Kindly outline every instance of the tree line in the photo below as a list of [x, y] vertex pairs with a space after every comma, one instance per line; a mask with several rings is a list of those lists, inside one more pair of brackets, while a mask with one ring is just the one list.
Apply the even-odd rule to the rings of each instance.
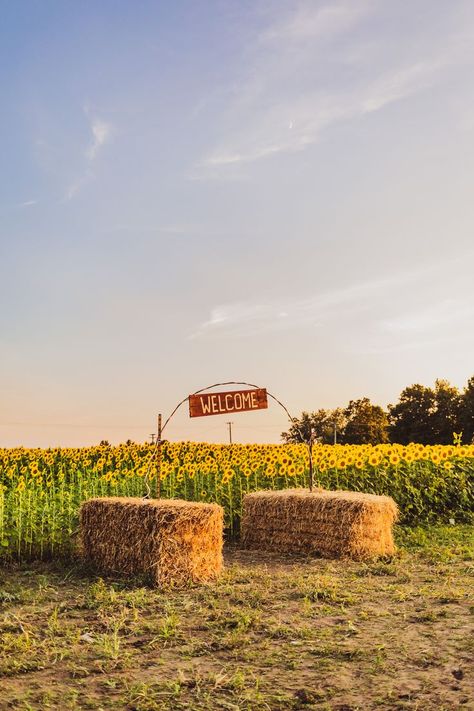
[[370, 401], [367, 397], [350, 401], [347, 407], [330, 410], [320, 409], [313, 412], [303, 412], [300, 418], [296, 418], [288, 431], [281, 434], [282, 439], [287, 443], [309, 441], [313, 429], [313, 438], [324, 444], [338, 443], [343, 444], [376, 444], [388, 442], [406, 444], [413, 442], [425, 444], [453, 444], [454, 438], [465, 443], [474, 442], [474, 376], [469, 379], [465, 388], [461, 391], [446, 380], [437, 379], [433, 388], [415, 384], [405, 388], [401, 393], [397, 403], [388, 405], [386, 410]]

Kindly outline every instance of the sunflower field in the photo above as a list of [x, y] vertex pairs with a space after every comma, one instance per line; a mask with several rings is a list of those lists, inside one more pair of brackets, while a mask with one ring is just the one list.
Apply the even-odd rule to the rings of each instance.
[[[87, 448], [25, 449], [0, 449], [0, 557], [21, 559], [66, 556], [73, 550], [78, 524], [78, 510], [82, 501], [93, 496], [156, 496], [157, 482], [155, 451], [151, 443], [113, 446], [104, 445]], [[386, 444], [382, 445], [318, 445], [313, 448], [314, 483], [328, 489], [348, 489], [392, 496], [399, 506], [402, 524], [413, 524], [452, 521], [470, 523], [474, 521], [474, 445], [431, 446]], [[176, 443], [164, 442], [160, 478], [162, 496], [218, 503], [224, 507], [228, 532], [231, 537], [238, 532], [243, 495], [254, 490], [303, 486], [308, 484], [308, 448], [302, 444], [266, 445], [221, 445], [185, 442]]]

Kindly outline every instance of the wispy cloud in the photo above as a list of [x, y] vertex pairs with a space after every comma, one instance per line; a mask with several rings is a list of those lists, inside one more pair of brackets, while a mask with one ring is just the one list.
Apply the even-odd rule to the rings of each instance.
[[371, 3], [362, 1], [358, 2], [335, 2], [318, 8], [313, 4], [300, 5], [287, 16], [277, 21], [261, 34], [260, 40], [264, 42], [283, 41], [300, 41], [305, 39], [328, 38], [351, 29], [369, 10]]
[[458, 299], [446, 299], [421, 309], [413, 310], [391, 319], [383, 320], [380, 325], [381, 330], [391, 333], [398, 334], [414, 332], [419, 333], [441, 329], [452, 328], [458, 328], [460, 323], [471, 324], [474, 316], [474, 303]]
[[[362, 31], [364, 21], [375, 17], [383, 4], [371, 2], [333, 2], [315, 7], [314, 3], [303, 2], [294, 10], [276, 19], [262, 31], [255, 44], [256, 49], [233, 93], [229, 106], [225, 138], [217, 142], [191, 174], [193, 178], [221, 177], [240, 166], [280, 154], [301, 151], [316, 143], [324, 132], [334, 125], [380, 111], [391, 104], [408, 98], [436, 84], [448, 68], [466, 60], [472, 53], [465, 51], [468, 45], [459, 28], [442, 37], [434, 37], [431, 44], [425, 42], [418, 51], [388, 54], [381, 42], [372, 46], [369, 53], [357, 52], [366, 42]], [[365, 58], [357, 72], [352, 71], [349, 78], [340, 69], [339, 35], [347, 34], [345, 44], [354, 56], [360, 55]], [[332, 79], [330, 86], [325, 79], [323, 68]]]
[[[344, 333], [350, 330], [363, 313], [367, 328], [363, 335], [364, 349], [387, 350], [410, 349], [409, 343], [443, 338], [463, 324], [472, 324], [474, 320], [474, 289], [467, 266], [474, 255], [470, 252], [460, 257], [456, 256], [452, 260], [429, 264], [410, 270], [399, 272], [325, 291], [304, 299], [289, 298], [276, 301], [244, 301], [218, 305], [212, 308], [209, 316], [189, 337], [193, 339], [209, 337], [216, 338], [238, 337], [274, 331], [296, 329], [306, 326], [323, 330], [330, 324], [337, 322]], [[442, 276], [449, 270], [458, 272], [458, 291], [454, 297], [448, 298], [442, 290]]]
[[248, 333], [297, 328], [306, 324], [321, 325], [334, 316], [335, 312], [351, 312], [359, 310], [372, 301], [375, 295], [398, 288], [402, 285], [417, 280], [419, 271], [393, 275], [324, 292], [306, 299], [288, 299], [271, 303], [260, 303], [242, 302], [219, 305], [212, 309], [209, 318], [200, 325], [190, 338], [198, 338], [206, 335], [221, 336], [237, 336]]
[[111, 124], [106, 122], [99, 118], [92, 118], [90, 128], [92, 133], [93, 139], [91, 144], [86, 151], [86, 156], [89, 161], [93, 161], [96, 157], [101, 147], [110, 139], [112, 132], [112, 128]]
[[438, 57], [430, 60], [419, 61], [414, 64], [399, 68], [382, 76], [374, 81], [367, 89], [365, 97], [361, 98], [359, 109], [360, 113], [368, 113], [379, 110], [392, 103], [401, 100], [433, 85], [439, 72], [451, 62], [450, 55]]
[[73, 182], [69, 184], [65, 192], [64, 199], [69, 202], [75, 195], [79, 193], [82, 187], [90, 181], [93, 177], [93, 172], [88, 168], [84, 173], [77, 177]]
[[110, 141], [114, 130], [112, 124], [93, 114], [90, 109], [86, 106], [84, 112], [88, 120], [91, 136], [91, 140], [84, 152], [84, 156], [86, 162], [81, 173], [67, 186], [64, 196], [64, 200], [68, 201], [78, 194], [85, 184], [94, 178], [93, 165], [104, 145]]
[[4, 214], [11, 211], [15, 211], [34, 206], [39, 204], [39, 200], [35, 199], [31, 199], [29, 200], [23, 201], [15, 203], [8, 205], [0, 206], [0, 214]]
[[388, 105], [411, 96], [433, 84], [438, 73], [444, 66], [442, 60], [420, 62], [385, 73], [375, 80], [356, 90], [338, 94], [318, 92], [293, 100], [290, 104], [280, 103], [264, 111], [247, 131], [242, 132], [226, 145], [219, 146], [204, 159], [200, 167], [227, 166], [251, 162], [280, 153], [296, 152], [305, 149], [318, 141], [323, 131], [342, 121], [347, 121], [382, 109]]
[[418, 338], [406, 340], [400, 340], [382, 344], [376, 342], [370, 343], [366, 342], [351, 348], [351, 354], [361, 356], [373, 356], [377, 357], [385, 355], [392, 357], [397, 354], [409, 353], [425, 351], [431, 351], [436, 348], [440, 348], [445, 345], [445, 340], [444, 336], [434, 338], [425, 336], [424, 338]]

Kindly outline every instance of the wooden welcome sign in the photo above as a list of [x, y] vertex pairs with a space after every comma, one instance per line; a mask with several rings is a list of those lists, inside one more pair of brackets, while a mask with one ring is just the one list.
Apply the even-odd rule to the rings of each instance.
[[[166, 420], [162, 427], [162, 415], [158, 414], [158, 432], [155, 447], [145, 477], [147, 492], [146, 498], [151, 497], [151, 490], [147, 480], [152, 463], [156, 457], [156, 498], [160, 498], [161, 480], [162, 433], [171, 419], [180, 407], [188, 400], [190, 417], [199, 417], [264, 409], [268, 409], [268, 395], [280, 405], [287, 415], [290, 421], [294, 424], [295, 420], [282, 402], [264, 388], [258, 388], [250, 383], [239, 381], [228, 381], [209, 386], [181, 400]], [[228, 385], [245, 385], [253, 389], [237, 390], [214, 393], [204, 392], [214, 388]], [[309, 454], [309, 489], [312, 490], [313, 482], [313, 464], [312, 455], [313, 437], [311, 436], [308, 442]]]
[[262, 409], [268, 408], [267, 389], [254, 389], [252, 390], [239, 390], [216, 393], [193, 394], [189, 396], [189, 411], [190, 417], [197, 417], [224, 414]]

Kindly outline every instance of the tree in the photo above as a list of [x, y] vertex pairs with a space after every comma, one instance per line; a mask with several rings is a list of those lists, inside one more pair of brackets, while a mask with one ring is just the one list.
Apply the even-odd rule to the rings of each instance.
[[[463, 398], [456, 387], [452, 386], [447, 380], [437, 379], [434, 389], [417, 384], [404, 389], [401, 393], [398, 404], [389, 406], [390, 431], [391, 441], [406, 444], [410, 442], [419, 442], [425, 444], [449, 444], [453, 442], [453, 434], [464, 428], [460, 423]], [[469, 422], [466, 427], [469, 431]]]
[[407, 444], [411, 442], [418, 442], [426, 444], [431, 443], [432, 439], [431, 425], [432, 427], [431, 417], [435, 409], [435, 392], [431, 389], [419, 384], [415, 384], [404, 389], [400, 395], [399, 402], [395, 405], [389, 405], [390, 441], [402, 444]]
[[468, 380], [467, 385], [460, 398], [460, 402], [458, 423], [458, 427], [462, 434], [462, 440], [466, 443], [474, 442], [474, 376]]
[[446, 380], [436, 379], [434, 389], [417, 384], [404, 388], [397, 403], [388, 406], [388, 413], [365, 397], [358, 400], [351, 400], [346, 408], [330, 410], [320, 409], [311, 413], [305, 411], [281, 437], [286, 442], [308, 442], [312, 427], [315, 432], [316, 439], [325, 444], [333, 443], [337, 431], [337, 441], [344, 444], [375, 444], [389, 441], [405, 444], [412, 442], [427, 444], [449, 444], [453, 442], [454, 433], [462, 432], [462, 442], [474, 442], [474, 375], [469, 380], [462, 394]]
[[346, 420], [346, 424], [341, 439], [342, 443], [353, 444], [376, 444], [383, 443], [388, 441], [388, 418], [386, 413], [380, 406], [372, 404], [368, 397], [356, 400], [351, 400], [344, 412]]
[[330, 420], [331, 427], [330, 438], [326, 443], [333, 443], [335, 444], [342, 441], [344, 437], [344, 434], [347, 422], [346, 411], [344, 408], [337, 408], [332, 410]]
[[461, 397], [458, 389], [450, 384], [447, 380], [438, 379], [435, 383], [435, 392], [434, 410], [431, 415], [430, 420], [431, 426], [429, 435], [432, 444], [451, 444], [453, 441], [453, 434], [460, 429], [459, 424], [460, 415]]
[[287, 432], [280, 433], [282, 438], [286, 443], [308, 442], [311, 434], [311, 429], [314, 429], [316, 439], [325, 444], [333, 443], [334, 437], [334, 428], [338, 431], [344, 428], [345, 423], [343, 411], [339, 409], [331, 410], [320, 409], [311, 413], [304, 411], [299, 419], [297, 417]]

